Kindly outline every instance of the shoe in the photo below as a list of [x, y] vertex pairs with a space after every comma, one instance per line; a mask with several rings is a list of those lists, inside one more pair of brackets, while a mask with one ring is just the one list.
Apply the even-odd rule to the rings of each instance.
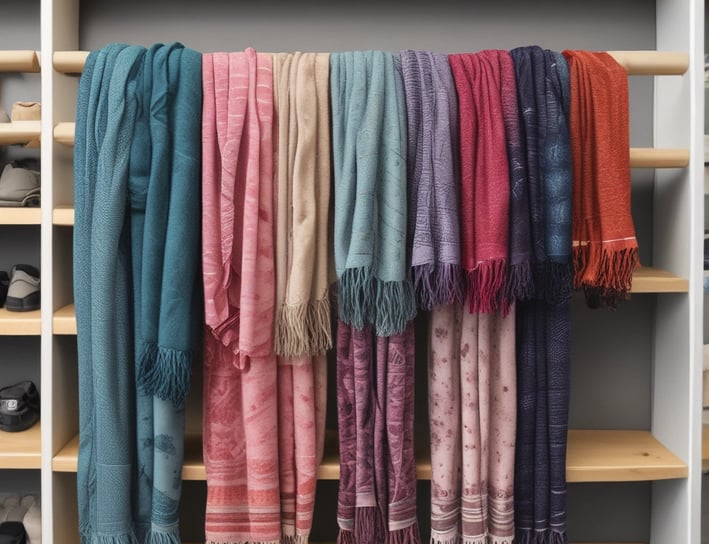
[[11, 110], [11, 118], [12, 122], [23, 121], [36, 121], [41, 120], [41, 106], [39, 102], [27, 101], [20, 101], [14, 103]]
[[[0, 430], [8, 432], [20, 432], [29, 428], [39, 420], [40, 412], [40, 401], [39, 394], [34, 383], [28, 380], [0, 389]], [[4, 503], [9, 520], [13, 505], [8, 504], [9, 498]], [[19, 520], [22, 521], [22, 515]]]
[[4, 168], [0, 177], [0, 207], [36, 207], [40, 205], [40, 172], [24, 168], [14, 167], [12, 163], [8, 163]]
[[26, 513], [23, 519], [23, 524], [27, 534], [28, 544], [41, 544], [41, 509], [39, 499], [31, 496], [33, 500]]
[[9, 286], [5, 302], [5, 306], [8, 311], [14, 311], [19, 312], [36, 310], [40, 308], [40, 275], [38, 269], [30, 265], [24, 264], [18, 264], [13, 267]]
[[21, 501], [18, 495], [13, 495], [6, 498], [4, 502], [4, 506], [6, 510], [6, 521], [18, 522], [22, 522], [30, 505], [29, 498], [33, 504], [34, 498], [30, 496], [23, 497]]
[[27, 540], [27, 536], [23, 525], [21, 522], [13, 521], [6, 521], [0, 524], [0, 544], [26, 544]]
[[4, 271], [0, 271], [0, 307], [4, 305], [6, 298], [9, 285], [10, 281], [8, 274]]

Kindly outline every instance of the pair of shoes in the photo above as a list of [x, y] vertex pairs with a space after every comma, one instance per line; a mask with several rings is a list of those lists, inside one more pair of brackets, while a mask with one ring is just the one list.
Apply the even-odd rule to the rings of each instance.
[[1, 523], [0, 524], [0, 544], [27, 544], [27, 535], [22, 522], [12, 521], [6, 521]]
[[0, 177], [0, 207], [36, 207], [40, 205], [40, 175], [39, 171], [25, 166], [25, 164], [35, 166], [31, 161], [13, 161], [5, 166]]
[[[38, 421], [40, 416], [40, 397], [34, 382], [27, 380], [0, 389], [0, 430], [7, 432], [20, 432], [28, 429]], [[6, 520], [8, 515], [7, 506], [5, 503], [6, 511]], [[21, 521], [22, 517], [18, 519]]]
[[13, 267], [9, 279], [6, 272], [0, 270], [0, 300], [5, 306], [8, 311], [20, 312], [36, 310], [40, 308], [40, 274], [38, 269], [31, 265], [23, 264], [18, 264]]

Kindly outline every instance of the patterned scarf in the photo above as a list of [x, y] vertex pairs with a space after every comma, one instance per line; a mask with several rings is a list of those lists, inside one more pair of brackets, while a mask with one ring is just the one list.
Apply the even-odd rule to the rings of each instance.
[[403, 51], [400, 55], [404, 80], [407, 108], [408, 146], [408, 237], [412, 250], [411, 261], [418, 304], [423, 309], [430, 310], [436, 305], [460, 301], [462, 294], [460, 259], [460, 240], [458, 191], [458, 117], [457, 98], [447, 56], [424, 51]]
[[278, 543], [281, 537], [278, 441], [277, 363], [273, 348], [273, 326], [275, 310], [275, 294], [272, 148], [273, 85], [271, 57], [248, 49], [243, 53], [215, 53], [204, 56], [203, 81], [203, 265], [205, 308], [204, 456], [208, 487], [206, 519], [206, 541], [216, 543]]
[[337, 542], [344, 544], [379, 542], [391, 542], [397, 544], [418, 544], [420, 540], [416, 511], [416, 479], [413, 441], [414, 421], [414, 342], [413, 321], [402, 334], [389, 337], [375, 337], [371, 328], [356, 329], [340, 321], [337, 334], [337, 388], [340, 455], [340, 476], [337, 517], [340, 530]]
[[570, 122], [573, 162], [573, 254], [574, 288], [584, 287], [588, 304], [593, 307], [605, 304], [613, 308], [621, 301], [628, 298], [632, 282], [632, 273], [638, 262], [638, 247], [630, 208], [631, 186], [629, 156], [626, 150], [629, 146], [629, 123], [627, 73], [608, 53], [581, 51], [563, 51], [569, 64], [571, 95]]
[[391, 336], [403, 331], [416, 312], [413, 286], [409, 278], [406, 250], [407, 213], [406, 206], [406, 112], [402, 76], [398, 56], [379, 51], [332, 53], [330, 59], [334, 179], [335, 187], [335, 261], [338, 280], [340, 320], [359, 329], [371, 324], [378, 336]]
[[179, 543], [178, 509], [181, 492], [181, 475], [184, 434], [184, 404], [190, 381], [192, 351], [197, 341], [199, 245], [199, 119], [201, 55], [177, 43], [149, 48], [113, 44], [89, 55], [80, 82], [74, 155], [75, 175], [74, 284], [78, 334], [80, 427], [78, 482], [79, 521], [82, 540], [121, 544], [132, 542]]
[[328, 259], [328, 241], [330, 186], [329, 89], [329, 54], [296, 53], [274, 55], [274, 92], [276, 99], [278, 197], [277, 201], [276, 278], [277, 306], [275, 352], [281, 356], [278, 360], [279, 458], [283, 543], [307, 543], [312, 523], [317, 471], [323, 449], [326, 382], [325, 350], [331, 347]]

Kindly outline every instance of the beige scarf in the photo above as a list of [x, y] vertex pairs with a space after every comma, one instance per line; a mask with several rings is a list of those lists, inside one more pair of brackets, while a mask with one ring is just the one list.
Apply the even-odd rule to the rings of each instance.
[[330, 190], [329, 57], [327, 53], [298, 53], [274, 55], [274, 94], [276, 98], [277, 137], [277, 231], [276, 254], [277, 312], [275, 338], [275, 353], [289, 357], [322, 354], [332, 346], [328, 292], [329, 283], [328, 238]]

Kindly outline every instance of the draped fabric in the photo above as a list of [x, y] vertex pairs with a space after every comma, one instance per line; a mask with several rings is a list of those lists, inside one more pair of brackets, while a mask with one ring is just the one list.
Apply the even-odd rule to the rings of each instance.
[[204, 56], [203, 83], [203, 267], [205, 306], [204, 454], [207, 482], [206, 540], [210, 542], [239, 543], [280, 543], [281, 533], [278, 443], [277, 361], [273, 350], [275, 303], [273, 159], [273, 85], [271, 56], [248, 49], [242, 53], [212, 53]]
[[449, 61], [459, 100], [460, 140], [460, 203], [461, 263], [466, 275], [466, 303], [470, 312], [492, 313], [502, 306], [506, 282], [506, 269], [508, 260], [510, 187], [504, 110], [510, 111], [504, 100], [514, 88], [514, 73], [510, 54], [504, 51], [490, 50], [477, 53], [449, 55]]
[[568, 51], [563, 52], [569, 64], [571, 99], [569, 124], [571, 135], [573, 162], [573, 258], [574, 288], [584, 288], [588, 304], [594, 307], [603, 304], [614, 307], [621, 301], [628, 298], [632, 282], [632, 273], [638, 262], [638, 247], [630, 208], [631, 182], [629, 156], [626, 150], [629, 146], [628, 88], [626, 71], [606, 52]]
[[357, 329], [339, 321], [337, 335], [337, 390], [340, 461], [340, 474], [337, 517], [339, 528], [338, 543], [390, 542], [400, 544], [419, 544], [420, 538], [416, 509], [416, 473], [414, 453], [414, 340], [413, 323], [409, 324], [403, 333], [388, 337], [376, 337], [371, 327]]
[[359, 329], [371, 324], [378, 336], [389, 336], [401, 333], [416, 313], [414, 290], [409, 275], [406, 246], [407, 227], [406, 192], [406, 106], [399, 57], [382, 51], [332, 53], [330, 57], [330, 88], [332, 112], [332, 142], [334, 185], [334, 251], [338, 284], [340, 320]]
[[431, 310], [434, 305], [454, 303], [462, 298], [460, 259], [459, 190], [458, 143], [459, 138], [457, 96], [447, 56], [426, 51], [404, 51], [400, 52], [407, 108], [408, 162], [408, 243], [411, 248], [411, 262], [418, 305], [423, 309]]
[[[516, 307], [517, 393], [517, 431], [515, 461], [515, 533], [517, 542], [566, 543], [566, 442], [569, 398], [571, 255], [571, 158], [568, 125], [569, 99], [568, 72], [565, 59], [561, 54], [536, 47], [524, 47], [511, 51], [514, 62], [526, 157], [529, 230], [531, 234], [532, 262], [535, 283], [532, 298], [518, 300]], [[525, 206], [525, 200], [519, 200], [519, 206]]]
[[277, 305], [275, 349], [278, 354], [278, 421], [282, 542], [307, 543], [312, 523], [317, 467], [321, 460], [324, 438], [327, 364], [324, 351], [331, 347], [328, 254], [330, 187], [329, 79], [329, 54], [283, 53], [274, 56], [275, 125], [277, 129], [277, 155], [276, 289]]
[[74, 286], [77, 321], [79, 370], [80, 439], [77, 482], [80, 531], [83, 542], [179, 542], [178, 515], [182, 468], [184, 433], [184, 404], [190, 381], [192, 353], [198, 340], [199, 199], [201, 54], [174, 43], [144, 47], [113, 44], [89, 55], [79, 86], [74, 156], [75, 174]]

